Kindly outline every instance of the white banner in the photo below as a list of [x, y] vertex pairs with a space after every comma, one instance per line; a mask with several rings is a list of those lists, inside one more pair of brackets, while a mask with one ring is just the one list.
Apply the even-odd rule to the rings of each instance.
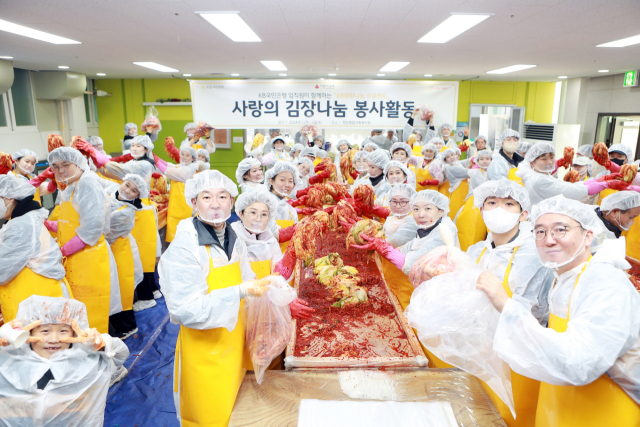
[[375, 127], [386, 128], [402, 128], [416, 107], [427, 104], [435, 112], [434, 123], [438, 126], [446, 122], [454, 126], [457, 121], [458, 81], [333, 80], [325, 81], [284, 79], [280, 80], [194, 80], [190, 81], [194, 122], [203, 121], [217, 128], [247, 128], [296, 127], [312, 123], [320, 128], [335, 128], [370, 129]]

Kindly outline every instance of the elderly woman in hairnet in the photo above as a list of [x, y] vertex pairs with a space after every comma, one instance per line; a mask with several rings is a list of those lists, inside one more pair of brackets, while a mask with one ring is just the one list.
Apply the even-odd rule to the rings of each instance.
[[444, 123], [439, 127], [438, 132], [439, 136], [442, 138], [445, 147], [450, 148], [457, 148], [457, 145], [454, 139], [451, 135], [453, 131], [453, 127], [448, 123]]
[[441, 162], [435, 160], [439, 151], [433, 143], [429, 142], [424, 145], [421, 150], [422, 156], [415, 169], [416, 179], [416, 190], [419, 191], [427, 189], [437, 191], [439, 186], [444, 180], [444, 176]]
[[469, 147], [467, 153], [468, 158], [472, 159], [476, 156], [478, 152], [485, 150], [493, 151], [491, 147], [489, 146], [487, 137], [484, 135], [478, 135], [473, 142]]
[[281, 250], [284, 253], [295, 230], [295, 225], [298, 221], [298, 216], [296, 210], [287, 201], [295, 188], [299, 183], [299, 173], [297, 167], [288, 162], [278, 162], [273, 168], [267, 171], [265, 178], [264, 188], [269, 192], [275, 195], [278, 200], [278, 206], [275, 214], [270, 221], [270, 227], [272, 232], [279, 242]]
[[30, 335], [26, 343], [18, 347], [0, 339], [0, 395], [3, 401], [2, 424], [9, 427], [44, 426], [99, 427], [104, 424], [104, 411], [109, 387], [117, 368], [122, 366], [129, 354], [127, 347], [120, 339], [114, 338], [90, 328], [85, 305], [77, 300], [33, 295], [21, 303], [18, 312], [17, 320], [6, 324], [2, 328], [25, 329]]
[[261, 163], [261, 165], [266, 167], [269, 169], [273, 167], [276, 164], [281, 161], [290, 162], [291, 158], [289, 154], [284, 150], [285, 142], [283, 138], [278, 136], [271, 140], [271, 146], [273, 149], [268, 153], [261, 157], [258, 157], [258, 159]]
[[175, 239], [161, 258], [158, 268], [161, 284], [172, 322], [181, 326], [176, 350], [174, 398], [178, 419], [185, 425], [227, 425], [238, 390], [246, 371], [243, 361], [245, 334], [244, 322], [239, 312], [245, 295], [262, 296], [270, 280], [255, 281], [256, 275], [251, 267], [247, 246], [237, 235], [227, 220], [231, 215], [234, 199], [238, 194], [236, 185], [217, 170], [201, 172], [186, 182], [185, 197], [197, 213], [197, 217], [181, 220]]
[[591, 207], [559, 195], [542, 201], [533, 207], [530, 219], [533, 225], [537, 254], [543, 266], [555, 270], [555, 284], [549, 294], [550, 313], [548, 327], [541, 325], [531, 312], [529, 302], [516, 298], [510, 298], [501, 283], [483, 274], [478, 279], [477, 288], [486, 294], [494, 307], [501, 313], [494, 340], [493, 349], [516, 373], [541, 382], [536, 415], [536, 425], [575, 426], [637, 426], [640, 422], [640, 341], [640, 296], [623, 271], [631, 267], [625, 259], [625, 245], [622, 239], [605, 239], [602, 249], [592, 256], [590, 246], [595, 236], [601, 232], [602, 224]]
[[366, 141], [363, 148], [363, 151], [370, 153], [379, 149], [378, 145], [373, 142], [369, 140], [364, 140]]
[[598, 237], [597, 245], [601, 245], [604, 238], [613, 239], [620, 238], [623, 232], [629, 230], [640, 213], [640, 194], [634, 191], [619, 191], [608, 196], [603, 199], [600, 206], [594, 209], [603, 226], [603, 235]]
[[90, 171], [87, 161], [80, 151], [70, 147], [60, 147], [49, 153], [48, 160], [55, 174], [55, 178], [62, 191], [58, 192], [60, 199], [60, 215], [58, 221], [46, 221], [45, 225], [49, 230], [57, 233], [58, 239], [62, 254], [67, 258], [65, 263], [66, 277], [75, 298], [85, 303], [91, 325], [103, 333], [108, 331], [108, 317], [122, 311], [116, 265], [110, 248], [103, 235], [110, 229], [110, 206], [108, 197], [97, 175]]
[[312, 141], [309, 142], [309, 146], [310, 146], [316, 149], [316, 156], [322, 159], [326, 158], [328, 154], [326, 150], [325, 149], [325, 143], [324, 136], [320, 134], [314, 136]]
[[264, 174], [261, 163], [259, 160], [252, 158], [245, 158], [239, 162], [235, 177], [242, 193], [254, 190], [261, 187], [264, 183]]
[[389, 208], [391, 213], [387, 218], [383, 226], [383, 230], [386, 237], [386, 241], [397, 249], [407, 243], [415, 237], [417, 233], [418, 227], [414, 219], [410, 203], [411, 199], [416, 193], [413, 187], [407, 184], [398, 184], [391, 188], [385, 195], [388, 199]]
[[20, 302], [35, 294], [57, 297], [70, 295], [67, 286], [64, 282], [65, 270], [62, 264], [62, 254], [59, 247], [49, 234], [44, 225], [49, 212], [32, 199], [36, 189], [26, 181], [16, 179], [7, 175], [0, 175], [0, 218], [9, 220], [0, 230], [0, 258], [3, 266], [0, 270], [0, 307], [5, 323], [15, 319]]
[[496, 180], [504, 178], [516, 180], [516, 172], [520, 164], [525, 159], [516, 152], [519, 145], [520, 137], [518, 132], [507, 128], [500, 136], [499, 140], [501, 144], [500, 148], [496, 147], [499, 151], [495, 155], [493, 160], [487, 171], [489, 180]]
[[129, 154], [131, 145], [131, 140], [138, 135], [138, 126], [134, 123], [127, 123], [124, 127], [124, 136], [122, 144], [123, 154]]

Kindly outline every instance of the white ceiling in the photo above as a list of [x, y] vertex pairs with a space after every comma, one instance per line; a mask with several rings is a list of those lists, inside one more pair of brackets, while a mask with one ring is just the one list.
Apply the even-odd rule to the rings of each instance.
[[[238, 73], [247, 78], [278, 78], [278, 72], [269, 72], [259, 60], [282, 60], [288, 68], [288, 76], [296, 78], [320, 78], [338, 67], [338, 78], [374, 78], [378, 70], [388, 61], [411, 61], [410, 65], [397, 73], [386, 73], [386, 78], [424, 78], [423, 74], [433, 74], [433, 79], [466, 79], [551, 81], [562, 75], [573, 77], [600, 76], [599, 69], [609, 69], [611, 75], [640, 67], [640, 45], [623, 48], [595, 48], [599, 44], [640, 34], [640, 0], [208, 0], [0, 0], [0, 18], [82, 42], [78, 45], [55, 45], [0, 31], [0, 55], [14, 56], [14, 66], [35, 70], [57, 70], [57, 65], [67, 65], [71, 70], [92, 76], [101, 71], [109, 78], [162, 78], [170, 75], [133, 65], [133, 61], [153, 61], [179, 70], [178, 76], [189, 72], [195, 77], [210, 77], [211, 73]], [[449, 16], [451, 12], [490, 13], [496, 14], [446, 44], [418, 44], [417, 40]], [[194, 11], [239, 11], [241, 16], [263, 41], [259, 43], [234, 43], [197, 15]], [[536, 68], [504, 75], [486, 75], [487, 71], [515, 64], [537, 64]]]

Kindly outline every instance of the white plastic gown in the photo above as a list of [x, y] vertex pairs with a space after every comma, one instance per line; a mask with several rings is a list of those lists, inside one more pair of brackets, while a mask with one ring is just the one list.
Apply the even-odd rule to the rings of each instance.
[[[511, 168], [516, 168], [506, 160], [499, 152], [494, 152], [493, 159], [489, 166], [487, 170], [488, 178], [490, 180], [508, 179], [508, 175]], [[524, 161], [520, 163], [520, 167], [523, 165]]]
[[[420, 144], [423, 145], [429, 141], [433, 138], [438, 136], [435, 131], [426, 126], [425, 127], [424, 135]], [[403, 142], [407, 143], [408, 139], [414, 131], [414, 127], [405, 122], [403, 130]]]
[[482, 252], [486, 248], [478, 265], [483, 270], [487, 270], [503, 281], [507, 268], [515, 247], [519, 247], [513, 259], [508, 281], [509, 288], [513, 294], [521, 296], [530, 303], [532, 313], [542, 326], [546, 326], [549, 312], [548, 301], [548, 295], [553, 282], [553, 270], [543, 267], [539, 260], [534, 240], [532, 236], [532, 226], [530, 222], [520, 222], [519, 234], [513, 241], [492, 249], [493, 238], [490, 232], [485, 240], [477, 243], [468, 248], [467, 253], [474, 261], [478, 260]]
[[379, 198], [382, 200], [380, 202], [375, 204], [381, 204], [382, 202], [383, 195], [391, 189], [391, 185], [384, 178], [379, 181], [377, 185], [373, 185], [369, 176], [357, 184], [354, 182], [353, 189], [358, 185], [369, 185], [373, 188], [376, 199]]
[[402, 218], [390, 215], [386, 220], [383, 226], [383, 230], [386, 237], [386, 241], [394, 247], [398, 248], [404, 245], [416, 237], [418, 228], [418, 227], [411, 212], [410, 214]]
[[[437, 179], [440, 183], [444, 183], [444, 176], [443, 167], [442, 163], [436, 160], [432, 160], [426, 167], [433, 178], [433, 179]], [[426, 169], [423, 166], [424, 162], [424, 158], [423, 157], [417, 168], [422, 169]]]
[[413, 265], [419, 258], [438, 246], [444, 246], [445, 243], [440, 235], [439, 230], [440, 227], [448, 227], [455, 237], [455, 246], [459, 248], [459, 240], [457, 234], [457, 228], [451, 219], [445, 214], [444, 214], [440, 223], [432, 228], [432, 231], [426, 236], [422, 238], [416, 235], [413, 239], [399, 249], [405, 254], [405, 262], [402, 269], [403, 272], [408, 275]]
[[181, 182], [185, 182], [192, 177], [199, 170], [199, 166], [198, 162], [194, 162], [186, 165], [180, 164], [168, 164], [164, 174], [169, 179]]
[[241, 192], [241, 193], [258, 189], [263, 188], [263, 184], [245, 180], [241, 183], [239, 185]]
[[[120, 237], [129, 237], [129, 242], [133, 256], [134, 270], [134, 280], [136, 287], [143, 279], [143, 267], [141, 261], [140, 252], [134, 237], [131, 235], [135, 222], [135, 207], [131, 204], [116, 200], [114, 193], [110, 198], [111, 217], [110, 230], [104, 236], [110, 246]], [[124, 209], [119, 209], [123, 207], [124, 205]]]
[[116, 176], [121, 180], [129, 173], [141, 176], [147, 184], [150, 184], [151, 176], [154, 170], [152, 163], [147, 160], [132, 160], [122, 164], [114, 162], [110, 162], [105, 165], [105, 170]]
[[[57, 280], [62, 280], [66, 274], [62, 262], [62, 254], [58, 245], [53, 239], [44, 225], [44, 221], [48, 218], [49, 213], [46, 209], [42, 208], [27, 213], [6, 223], [0, 230], [0, 285], [6, 284], [17, 276], [25, 267], [42, 276]], [[62, 285], [63, 290], [66, 291], [66, 286]]]
[[274, 166], [277, 161], [291, 161], [291, 156], [284, 150], [280, 151], [272, 150], [264, 156], [257, 159], [261, 162], [261, 165], [266, 167], [269, 169]]
[[[200, 143], [201, 146], [211, 154], [213, 154], [216, 150], [215, 144], [211, 144], [211, 148], [207, 143], [208, 140], [201, 138], [200, 140], [195, 143]], [[180, 144], [179, 150], [186, 146], [191, 147], [189, 140], [187, 136]]]
[[[176, 236], [161, 258], [158, 267], [160, 282], [172, 323], [200, 330], [225, 327], [230, 333], [235, 327], [238, 319], [240, 307], [240, 295], [239, 286], [233, 286], [209, 292], [207, 281], [210, 265], [210, 259], [205, 246], [198, 245], [198, 235], [193, 223], [193, 218], [188, 218], [181, 221], [178, 225]], [[238, 239], [235, 244], [230, 261], [222, 249], [216, 245], [209, 246], [214, 268], [225, 266], [239, 262], [243, 281], [253, 280], [257, 277], [250, 266], [247, 248], [243, 241]]]
[[448, 180], [450, 184], [449, 191], [451, 193], [457, 189], [461, 182], [465, 179], [469, 178], [469, 169], [467, 169], [459, 163], [449, 164], [443, 163], [444, 176], [446, 180]]
[[584, 263], [556, 278], [556, 283], [549, 295], [550, 312], [566, 320], [570, 304], [570, 317], [566, 332], [562, 333], [541, 326], [531, 314], [527, 306], [513, 299], [507, 302], [501, 314], [494, 342], [494, 348], [501, 358], [506, 361], [516, 373], [555, 385], [572, 385], [577, 386], [589, 384], [606, 373], [624, 389], [640, 405], [640, 343], [638, 339], [640, 332], [640, 296], [622, 270], [631, 268], [625, 259], [625, 239], [605, 240], [603, 248], [594, 255], [574, 288], [578, 276], [584, 267]]
[[469, 180], [469, 191], [467, 195], [465, 200], [472, 196], [475, 188], [489, 180], [487, 170], [480, 168], [472, 169], [468, 170]]
[[562, 195], [567, 198], [585, 203], [589, 198], [587, 187], [581, 182], [572, 183], [557, 179], [546, 174], [535, 172], [529, 165], [525, 165], [523, 161], [515, 175], [520, 177], [529, 193], [531, 204], [534, 205], [541, 201], [558, 195]]
[[266, 230], [258, 235], [252, 234], [246, 230], [241, 221], [237, 221], [230, 225], [235, 232], [238, 239], [243, 241], [247, 248], [249, 260], [251, 262], [271, 260], [271, 271], [274, 271], [274, 269], [283, 257], [279, 244], [273, 234], [267, 226]]
[[293, 207], [287, 203], [285, 198], [278, 198], [278, 206], [276, 214], [273, 218], [270, 219], [268, 227], [275, 238], [278, 239], [280, 226], [276, 222], [276, 220], [293, 220], [294, 224], [298, 223], [298, 215], [294, 207]]

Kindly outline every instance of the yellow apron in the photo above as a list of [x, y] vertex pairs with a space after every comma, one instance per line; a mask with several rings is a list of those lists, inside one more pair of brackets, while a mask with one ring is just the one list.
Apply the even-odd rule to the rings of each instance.
[[[66, 276], [75, 299], [83, 302], [86, 306], [89, 323], [92, 328], [97, 328], [100, 333], [108, 333], [108, 329], [110, 302], [110, 268], [108, 246], [102, 234], [95, 246], [86, 246], [78, 252], [68, 257], [64, 262]], [[70, 201], [60, 203], [60, 218], [58, 222], [58, 242], [61, 247], [76, 236], [76, 230], [80, 225], [79, 215], [72, 206], [73, 192]]]
[[121, 184], [122, 181], [121, 181], [107, 177], [106, 176], [102, 174], [99, 171], [95, 173], [103, 179], [116, 183]]
[[157, 246], [157, 229], [154, 212], [150, 209], [145, 209], [135, 211], [135, 222], [131, 233], [135, 240], [139, 250], [144, 273], [153, 273], [155, 269]]
[[170, 187], [168, 208], [167, 215], [166, 242], [170, 242], [174, 239], [178, 223], [182, 220], [191, 217], [194, 209], [186, 203], [185, 196], [185, 183], [174, 180], [172, 180]]
[[602, 190], [599, 194], [598, 200], [597, 202], [598, 206], [600, 206], [603, 199], [608, 196], [618, 192], [618, 190], [608, 189], [609, 188]]
[[[640, 426], [640, 407], [617, 383], [605, 373], [591, 383], [583, 386], [557, 386], [541, 382], [535, 423], [535, 427], [563, 427], [567, 426], [594, 427], [608, 426], [623, 427]], [[571, 301], [566, 320], [551, 313], [549, 317], [549, 328], [560, 333], [566, 332], [570, 315]], [[574, 290], [578, 283], [580, 274], [574, 285]], [[586, 264], [581, 273], [587, 268]]]
[[[48, 220], [53, 221], [58, 221], [60, 214], [60, 205], [55, 205], [48, 218]], [[49, 233], [55, 240], [57, 237], [57, 232], [49, 231]]]
[[423, 146], [419, 145], [417, 144], [419, 143], [414, 143], [414, 145], [412, 147], [412, 153], [417, 156], [422, 156], [422, 150]]
[[314, 167], [318, 165], [323, 159], [319, 158], [316, 158], [313, 163], [313, 165]]
[[518, 171], [518, 168], [511, 168], [509, 171], [508, 175], [508, 179], [514, 181], [523, 186], [524, 186], [523, 182], [521, 178], [516, 176], [516, 172]]
[[[276, 222], [281, 228], [286, 228], [294, 225], [294, 220], [290, 213], [291, 220], [283, 220], [277, 219]], [[290, 241], [285, 241], [287, 242], [279, 243], [280, 247], [283, 254], [285, 253]]]
[[448, 180], [445, 180], [438, 188], [438, 192], [439, 192], [449, 198], [450, 198], [451, 195], [449, 191], [450, 184]]
[[[514, 419], [508, 406], [493, 391], [485, 382], [480, 380], [481, 385], [504, 420], [508, 427], [533, 427], [535, 423], [536, 410], [538, 399], [538, 393], [540, 385], [539, 381], [523, 376], [511, 370], [511, 379], [514, 404], [517, 419]], [[513, 259], [519, 247], [515, 247], [513, 253], [506, 270], [503, 282], [503, 286], [509, 297], [512, 298], [513, 294], [508, 284], [508, 278], [510, 274]], [[486, 251], [486, 246], [477, 260], [478, 264]]]
[[[34, 272], [29, 268], [25, 266], [11, 281], [4, 285], [0, 285], [0, 307], [5, 324], [15, 319], [18, 309], [20, 303], [31, 296], [36, 295], [52, 297], [63, 297], [61, 285], [61, 281], [45, 277]], [[63, 280], [64, 284], [68, 287], [64, 279]]]
[[200, 144], [198, 143], [192, 145], [192, 148], [197, 151], [199, 149], [205, 148]]
[[121, 300], [123, 311], [128, 311], [133, 309], [133, 304], [135, 284], [134, 269], [134, 261], [133, 254], [131, 249], [129, 237], [120, 237], [114, 241], [111, 247], [117, 266], [117, 270], [119, 281]]
[[[33, 195], [33, 199], [39, 203], [42, 206], [39, 189], [37, 186], [35, 194]], [[34, 179], [36, 177], [30, 174], [29, 175], [29, 176], [24, 177], [28, 180]], [[16, 174], [15, 170], [10, 171], [13, 173], [15, 177], [19, 179], [19, 175], [17, 174]]]
[[626, 239], [626, 255], [636, 259], [640, 259], [640, 220], [636, 220], [633, 224], [628, 231], [623, 231], [622, 234]]
[[431, 190], [438, 191], [438, 186], [436, 185], [423, 186], [418, 183], [427, 180], [431, 180], [435, 179], [430, 173], [427, 165], [427, 168], [415, 168], [414, 171], [416, 174], [416, 191], [427, 190]]
[[458, 236], [461, 250], [465, 252], [472, 245], [485, 239], [487, 234], [487, 229], [482, 217], [481, 211], [474, 205], [474, 196], [472, 195], [465, 203], [457, 218], [456, 225], [458, 229]]
[[[235, 328], [231, 333], [225, 328], [198, 330], [181, 326], [176, 348], [176, 369], [174, 379], [174, 391], [179, 393], [181, 423], [182, 427], [202, 427], [227, 426], [239, 388], [246, 372], [243, 359], [245, 351], [245, 329], [243, 319], [240, 315]], [[240, 266], [238, 262], [222, 267], [214, 268], [209, 247], [206, 248], [210, 259], [209, 273], [207, 277], [209, 292], [216, 290], [239, 285], [242, 281]]]
[[453, 220], [458, 211], [462, 208], [465, 203], [465, 198], [468, 193], [469, 189], [469, 179], [463, 179], [453, 193], [450, 193], [449, 188], [449, 181], [445, 181], [445, 183], [440, 186], [438, 191], [449, 198], [449, 207], [450, 211], [448, 215], [452, 221]]

